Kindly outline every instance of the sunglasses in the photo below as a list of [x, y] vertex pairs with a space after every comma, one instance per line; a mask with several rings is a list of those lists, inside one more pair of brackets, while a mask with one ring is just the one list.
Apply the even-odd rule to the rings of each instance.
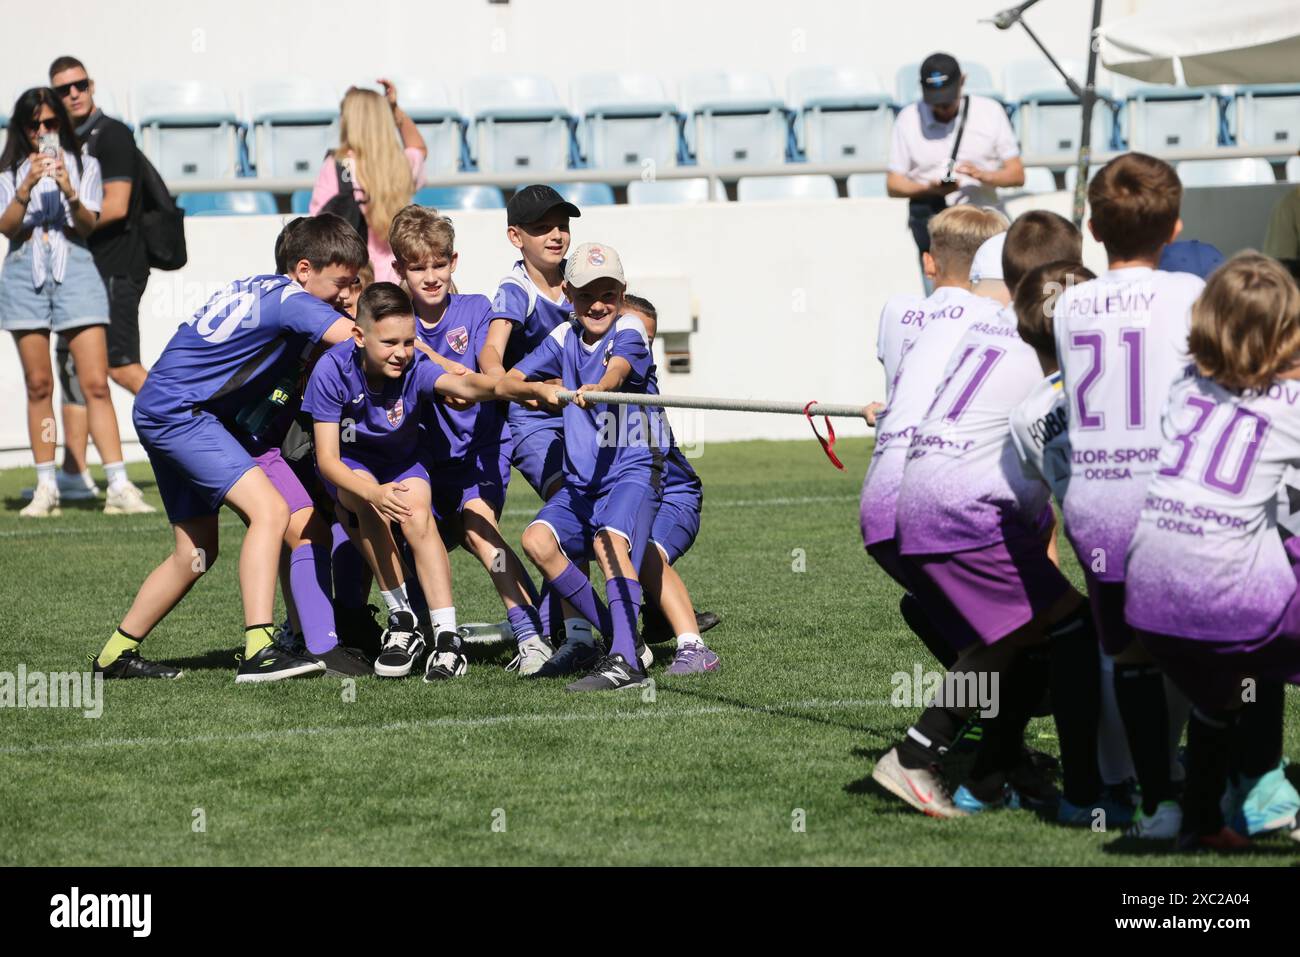
[[64, 98], [68, 97], [73, 89], [79, 92], [87, 92], [91, 81], [88, 77], [80, 80], [62, 84], [54, 88], [55, 91], [60, 98]]
[[36, 132], [42, 130], [47, 130], [51, 132], [58, 132], [60, 124], [58, 117], [52, 117], [47, 119], [33, 120], [26, 125], [29, 132]]

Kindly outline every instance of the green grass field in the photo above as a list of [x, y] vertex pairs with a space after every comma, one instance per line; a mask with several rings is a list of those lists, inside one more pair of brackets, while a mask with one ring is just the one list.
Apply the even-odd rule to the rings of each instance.
[[[1060, 829], [1023, 810], [945, 823], [923, 817], [880, 790], [868, 777], [874, 761], [903, 731], [917, 712], [890, 706], [891, 674], [933, 664], [897, 614], [898, 589], [866, 558], [857, 528], [857, 496], [869, 446], [862, 440], [842, 442], [845, 474], [831, 468], [814, 442], [711, 444], [695, 462], [707, 486], [701, 539], [679, 565], [699, 608], [713, 609], [724, 620], [707, 638], [723, 659], [722, 673], [675, 679], [660, 676], [672, 646], [659, 646], [654, 695], [570, 695], [560, 682], [525, 682], [504, 671], [509, 648], [476, 646], [467, 678], [443, 685], [361, 678], [350, 701], [339, 678], [236, 687], [232, 659], [242, 639], [235, 560], [242, 529], [232, 512], [222, 513], [223, 558], [145, 645], [146, 653], [187, 669], [181, 681], [108, 683], [103, 715], [95, 721], [67, 709], [0, 710], [0, 863], [29, 865], [454, 864], [1215, 864], [1213, 857], [1177, 857], [1110, 835]], [[5, 594], [0, 671], [81, 669], [116, 625], [143, 577], [171, 546], [164, 517], [111, 518], [67, 504], [60, 520], [20, 520], [18, 492], [33, 472], [0, 472], [0, 575]], [[460, 620], [499, 620], [502, 610], [482, 569], [458, 552], [452, 556]], [[535, 497], [520, 480], [513, 487], [504, 524], [515, 542], [536, 507]], [[1294, 864], [1300, 849], [1279, 836], [1236, 863]], [[1300, 695], [1288, 695], [1288, 752], [1300, 750]], [[1036, 746], [1055, 751], [1050, 721], [1035, 721]], [[132, 474], [157, 503], [147, 466]]]

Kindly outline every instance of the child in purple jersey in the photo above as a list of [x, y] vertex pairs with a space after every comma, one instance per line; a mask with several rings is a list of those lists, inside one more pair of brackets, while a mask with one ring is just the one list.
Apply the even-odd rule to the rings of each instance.
[[239, 574], [245, 621], [245, 647], [236, 682], [259, 682], [324, 671], [324, 663], [277, 651], [273, 645], [273, 610], [278, 557], [289, 519], [287, 504], [226, 423], [242, 408], [264, 395], [300, 357], [306, 342], [336, 343], [350, 335], [352, 321], [339, 316], [332, 305], [366, 259], [365, 246], [342, 219], [324, 216], [295, 231], [285, 250], [292, 274], [236, 281], [216, 295], [174, 334], [138, 395], [134, 412], [135, 427], [150, 460], [175, 536], [173, 553], [148, 576], [121, 624], [95, 661], [95, 669], [110, 677], [177, 677], [178, 670], [141, 659], [138, 645], [212, 565], [218, 554], [218, 510], [226, 503], [249, 525], [241, 550]]
[[[552, 648], [541, 636], [534, 587], [524, 567], [497, 527], [511, 470], [509, 433], [501, 402], [487, 402], [454, 409], [448, 403], [431, 405], [425, 419], [431, 473], [434, 514], [453, 542], [458, 539], [482, 562], [504, 604], [519, 652], [511, 665], [522, 676], [533, 675], [551, 656]], [[436, 357], [476, 370], [493, 315], [492, 305], [484, 296], [451, 294], [450, 287], [457, 263], [452, 222], [431, 209], [410, 205], [395, 217], [388, 239], [395, 255], [394, 267], [411, 293], [416, 317], [417, 347]]]
[[[1293, 822], [1300, 803], [1294, 792], [1263, 798], [1255, 785], [1266, 774], [1280, 778], [1284, 683], [1300, 684], [1300, 553], [1294, 537], [1283, 543], [1277, 524], [1277, 497], [1289, 470], [1300, 464], [1300, 291], [1284, 268], [1270, 258], [1247, 251], [1216, 270], [1193, 307], [1188, 345], [1196, 373], [1173, 384], [1163, 417], [1164, 442], [1125, 561], [1125, 614], [1141, 642], [1194, 703], [1188, 730], [1188, 770], [1180, 844], [1230, 850], [1246, 845], [1245, 834]], [[1226, 826], [1221, 800], [1227, 807], [1233, 827]], [[1235, 777], [1224, 797], [1230, 770]]]
[[[557, 327], [534, 352], [520, 360], [498, 384], [497, 395], [515, 401], [539, 400], [558, 407], [560, 388], [546, 380], [561, 379], [565, 389], [579, 393], [573, 403], [564, 407], [564, 485], [544, 506], [523, 536], [524, 550], [554, 588], [604, 634], [612, 637], [610, 652], [598, 660], [591, 674], [567, 686], [570, 691], [615, 690], [643, 685], [646, 675], [638, 658], [636, 624], [642, 597], [638, 574], [662, 493], [663, 451], [661, 426], [642, 406], [594, 406], [581, 397], [588, 390], [645, 393], [652, 364], [646, 330], [638, 317], [621, 314], [626, 283], [618, 253], [603, 244], [580, 245], [566, 266], [565, 292], [574, 304], [577, 323]], [[594, 554], [606, 578], [608, 612], [599, 602], [587, 578], [563, 551], [563, 544], [578, 536]]]
[[311, 375], [302, 406], [313, 418], [317, 465], [327, 489], [343, 513], [343, 524], [373, 570], [389, 611], [389, 625], [374, 672], [383, 677], [405, 677], [426, 648], [406, 595], [405, 575], [389, 523], [397, 521], [412, 552], [420, 584], [429, 601], [436, 635], [426, 670], [425, 681], [456, 677], [465, 672], [452, 602], [449, 561], [432, 516], [430, 478], [421, 447], [421, 418], [428, 404], [448, 395], [471, 401], [493, 398], [492, 379], [476, 374], [453, 375], [415, 349], [415, 321], [409, 296], [393, 283], [375, 283], [360, 296], [352, 340], [340, 344], [321, 357]]

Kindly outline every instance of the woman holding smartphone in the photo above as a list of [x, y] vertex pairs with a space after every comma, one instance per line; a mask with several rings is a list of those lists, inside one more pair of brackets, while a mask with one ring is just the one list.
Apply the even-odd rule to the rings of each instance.
[[14, 334], [24, 374], [29, 434], [37, 471], [37, 486], [31, 503], [20, 512], [30, 518], [60, 514], [55, 471], [55, 425], [50, 337], [53, 332], [66, 335], [86, 401], [90, 433], [105, 465], [109, 487], [105, 513], [121, 513], [140, 492], [126, 480], [119, 433], [108, 387], [106, 333], [109, 314], [105, 289], [85, 240], [95, 227], [102, 200], [101, 170], [96, 159], [84, 154], [58, 95], [48, 88], [32, 88], [20, 95], [13, 109], [0, 162], [0, 232], [9, 239], [9, 251], [0, 270], [0, 327]]

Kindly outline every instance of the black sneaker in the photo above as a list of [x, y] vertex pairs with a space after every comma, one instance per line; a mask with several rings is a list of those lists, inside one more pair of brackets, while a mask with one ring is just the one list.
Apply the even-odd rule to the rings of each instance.
[[638, 638], [636, 644], [636, 651], [637, 657], [643, 671], [647, 671], [652, 665], [654, 661], [654, 654], [647, 644]]
[[361, 609], [335, 608], [336, 633], [341, 643], [358, 650], [372, 661], [381, 653], [384, 630], [375, 617], [379, 610], [374, 605], [368, 605]]
[[[648, 602], [642, 606], [642, 632], [640, 637], [643, 642], [652, 644], [670, 641], [676, 637], [666, 618], [653, 603]], [[716, 613], [709, 611], [697, 611], [695, 615], [697, 627], [696, 632], [701, 635], [716, 626], [721, 620]]]
[[345, 677], [367, 676], [373, 674], [373, 664], [359, 651], [340, 644], [314, 657], [324, 664], [327, 675]]
[[702, 635], [717, 625], [720, 621], [720, 616], [714, 612], [708, 611], [696, 611], [697, 634]]
[[427, 662], [424, 680], [428, 684], [465, 675], [468, 665], [468, 660], [461, 650], [461, 640], [455, 632], [445, 631], [438, 634]]
[[404, 610], [392, 612], [389, 617], [388, 629], [384, 632], [381, 652], [375, 660], [374, 674], [384, 677], [404, 677], [409, 675], [415, 662], [421, 657], [425, 648], [425, 640], [418, 627], [414, 613]]
[[248, 659], [237, 656], [239, 665], [235, 679], [236, 683], [268, 682], [322, 673], [327, 669], [325, 663], [314, 658], [302, 657], [288, 653], [270, 643]]
[[297, 657], [304, 657], [308, 655], [308, 651], [305, 641], [304, 636], [293, 631], [290, 621], [286, 619], [277, 628], [273, 636], [273, 643], [282, 651]]
[[575, 692], [590, 691], [619, 690], [643, 686], [646, 682], [646, 675], [639, 669], [635, 670], [620, 654], [610, 653], [599, 660], [591, 673], [566, 687], [566, 690]]
[[603, 655], [595, 643], [571, 639], [565, 641], [553, 655], [533, 674], [528, 678], [544, 678], [559, 677], [584, 673], [590, 670]]
[[139, 654], [138, 650], [127, 650], [120, 653], [118, 657], [106, 667], [101, 667], [95, 655], [88, 656], [93, 662], [92, 673], [101, 674], [106, 678], [158, 678], [175, 679], [182, 676], [182, 672], [178, 669], [165, 664], [144, 659]]

